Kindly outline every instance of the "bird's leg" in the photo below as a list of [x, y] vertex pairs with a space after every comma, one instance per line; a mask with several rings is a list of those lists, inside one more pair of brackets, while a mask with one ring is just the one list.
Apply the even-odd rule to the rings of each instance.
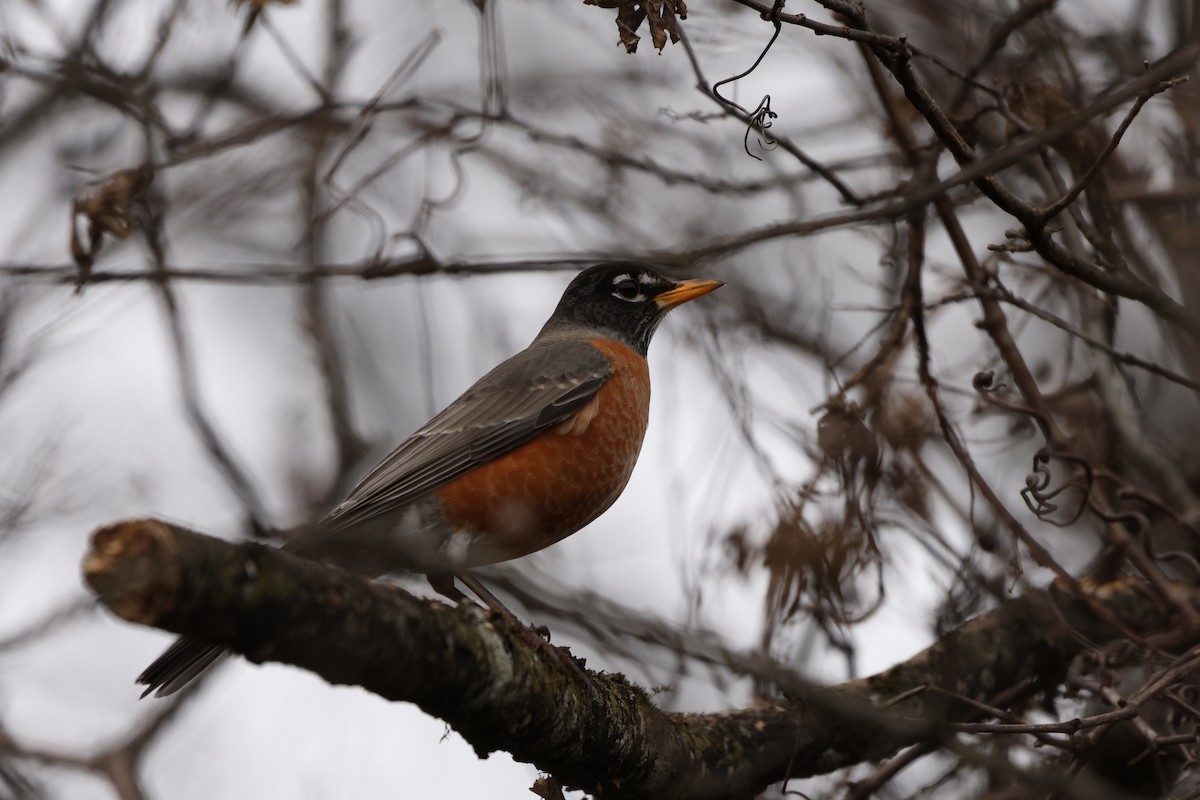
[[488, 589], [477, 579], [463, 571], [455, 572], [454, 577], [469, 589], [491, 609], [515, 620], [515, 615]]
[[457, 573], [429, 574], [427, 579], [432, 588], [439, 594], [458, 604], [465, 602], [473, 602], [466, 594], [459, 590], [455, 583], [456, 579], [460, 581], [492, 610], [517, 624], [523, 625], [513, 612], [509, 610], [506, 606], [477, 579], [464, 572]]
[[469, 602], [469, 598], [463, 592], [459, 590], [455, 584], [455, 575], [447, 573], [445, 574], [431, 574], [427, 575], [427, 580], [431, 587], [439, 594], [457, 604], [460, 604], [465, 601]]
[[487, 607], [520, 627], [530, 629], [548, 643], [550, 639], [549, 629], [544, 626], [527, 626], [509, 609], [484, 585], [475, 577], [465, 572], [459, 572], [454, 575], [459, 580], [479, 598]]
[[[436, 592], [456, 603], [471, 602], [470, 598], [456, 587], [455, 582], [456, 578], [469, 588], [488, 608], [521, 627], [526, 627], [523, 622], [477, 579], [465, 572], [449, 574], [432, 574], [427, 576], [427, 580]], [[533, 630], [549, 642], [549, 630], [544, 626], [535, 626]]]
[[[475, 577], [464, 571], [459, 571], [450, 577], [451, 586], [455, 577], [492, 610], [504, 617], [524, 632], [525, 639], [534, 649], [547, 653], [569, 671], [579, 674], [590, 685], [590, 680], [577, 659], [571, 654], [568, 648], [551, 646], [549, 630], [544, 626], [535, 627], [524, 623]], [[463, 596], [456, 587], [452, 587], [454, 591]], [[442, 591], [435, 585], [435, 590]]]

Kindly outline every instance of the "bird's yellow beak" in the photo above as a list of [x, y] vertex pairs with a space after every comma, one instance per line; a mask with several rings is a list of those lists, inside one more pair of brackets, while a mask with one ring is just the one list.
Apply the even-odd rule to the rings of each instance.
[[723, 281], [715, 280], [688, 280], [677, 283], [675, 287], [655, 297], [654, 300], [658, 307], [665, 311], [708, 293], [724, 285]]

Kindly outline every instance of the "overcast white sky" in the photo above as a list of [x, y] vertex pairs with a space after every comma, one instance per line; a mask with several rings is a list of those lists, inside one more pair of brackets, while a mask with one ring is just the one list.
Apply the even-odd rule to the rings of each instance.
[[[161, 307], [147, 284], [105, 284], [75, 296], [68, 287], [29, 284], [22, 300], [18, 345], [42, 348], [33, 369], [0, 404], [0, 492], [10, 499], [37, 489], [37, 520], [28, 533], [0, 550], [0, 639], [59, 606], [87, 597], [77, 574], [87, 535], [99, 525], [134, 516], [160, 516], [215, 534], [237, 536], [241, 513], [184, 419]], [[711, 535], [770, 506], [772, 491], [740, 439], [734, 415], [706, 356], [720, 299], [715, 295], [672, 314], [650, 350], [654, 389], [651, 427], [639, 467], [621, 501], [588, 529], [527, 561], [567, 584], [749, 648], [757, 644], [764, 578], [739, 581], [713, 576]], [[536, 771], [499, 753], [483, 761], [439, 720], [352, 688], [334, 688], [297, 669], [232, 661], [153, 748], [142, 774], [155, 798], [526, 797]], [[797, 167], [779, 150], [748, 159], [737, 126], [671, 122], [669, 116], [716, 110], [698, 93], [682, 46], [628, 56], [619, 48], [611, 12], [576, 3], [498, 2], [509, 102], [536, 124], [598, 143], [629, 137], [629, 152], [730, 180], [765, 178]], [[336, 330], [347, 354], [356, 423], [379, 446], [394, 444], [498, 361], [527, 344], [549, 313], [571, 273], [540, 273], [479, 278], [404, 278], [334, 283]], [[313, 358], [297, 332], [297, 293], [292, 287], [190, 283], [177, 286], [205, 406], [280, 525], [299, 519], [294, 476], [327, 477], [331, 450]], [[837, 209], [827, 186], [732, 206], [727, 198], [634, 175], [609, 198], [622, 209], [609, 218], [547, 203], [503, 174], [491, 155], [528, 156], [529, 140], [509, 129], [491, 131], [482, 154], [463, 157], [465, 180], [454, 203], [433, 213], [427, 232], [429, 246], [445, 259], [681, 246], [697, 236]], [[140, 701], [132, 680], [170, 638], [94, 611], [31, 646], [0, 654], [0, 721], [21, 742], [86, 750], [130, 728], [156, 701]], [[187, 266], [297, 263], [297, 181], [278, 172], [287, 158], [270, 140], [163, 173], [174, 259]], [[140, 161], [140, 134], [103, 108], [57, 118], [23, 142], [19, 157], [0, 162], [0, 259], [67, 264], [67, 203], [80, 178], [64, 164], [102, 174]], [[775, 311], [846, 347], [875, 320], [848, 308], [878, 302], [879, 247], [874, 235], [844, 232], [745, 251], [713, 267], [731, 295], [770, 284]], [[478, 17], [471, 4], [347, 0], [354, 41], [342, 93], [362, 101], [372, 96], [409, 52], [434, 31], [443, 38], [414, 78], [390, 90], [392, 101], [418, 95], [478, 107]], [[750, 106], [769, 91], [783, 129], [821, 159], [849, 158], [874, 153], [881, 133], [859, 116], [845, 44], [787, 30], [762, 69], [729, 91]], [[860, 675], [913, 655], [930, 640], [930, 614], [950, 582], [917, 546], [891, 549], [888, 605], [857, 631]], [[718, 341], [717, 358], [763, 408], [806, 425], [831, 388], [819, 365], [770, 353], [745, 336]], [[695, 2], [686, 26], [711, 82], [748, 67], [768, 31], [751, 11]], [[456, 186], [452, 159], [439, 151], [397, 164], [363, 195], [389, 235], [405, 229], [422, 197], [442, 198]], [[195, 0], [162, 61], [162, 77], [209, 69], [234, 47], [244, 14], [222, 0]], [[55, 58], [91, 3], [59, 1], [0, 7], [0, 26], [44, 59]], [[238, 77], [285, 108], [304, 109], [314, 98], [271, 36], [257, 30]], [[121, 2], [99, 50], [111, 67], [132, 68], [143, 59], [168, 2]], [[372, 214], [344, 213], [333, 222], [328, 260], [345, 264], [406, 247], [382, 237]], [[324, 3], [270, 9], [271, 25], [319, 73]], [[621, 670], [648, 686], [676, 679], [662, 652], [624, 659], [557, 631], [593, 668]], [[681, 680], [665, 701], [685, 710], [714, 710], [749, 701], [749, 686], [718, 686], [702, 672]], [[399, 122], [382, 117], [337, 181], [345, 189], [412, 137]], [[772, 430], [768, 413], [759, 443], [782, 478], [800, 480], [812, 469], [789, 430]], [[576, 152], [552, 153], [559, 188], [593, 191], [605, 172]], [[55, 797], [112, 798], [108, 784], [64, 770], [36, 769]], [[146, 269], [143, 247], [109, 242], [97, 267], [110, 270]], [[803, 668], [813, 678], [846, 678], [842, 659], [818, 647]], [[940, 352], [941, 367], [973, 361], [978, 340], [971, 334]], [[1001, 239], [1004, 222], [984, 217], [967, 222], [982, 239]], [[36, 91], [32, 83], [11, 82], [0, 115]], [[971, 331], [969, 314], [947, 313], [937, 324]], [[652, 138], [620, 124], [627, 115], [657, 127]], [[705, 599], [695, 611], [686, 592], [703, 581]], [[195, 107], [176, 99], [167, 109], [185, 120]], [[948, 253], [936, 234], [930, 241], [931, 262]], [[999, 484], [1015, 496], [1023, 473]], [[979, 441], [1004, 431], [980, 426]], [[691, 134], [673, 141], [673, 124]]]

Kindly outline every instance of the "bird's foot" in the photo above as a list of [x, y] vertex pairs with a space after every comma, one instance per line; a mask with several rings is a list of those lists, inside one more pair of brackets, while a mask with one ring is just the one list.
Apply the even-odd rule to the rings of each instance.
[[524, 625], [513, 616], [512, 621], [516, 622], [522, 632], [522, 637], [534, 651], [542, 653], [566, 672], [580, 678], [590, 687], [592, 683], [586, 669], [586, 660], [573, 655], [569, 647], [565, 646], [556, 646], [551, 644], [549, 630], [544, 626]]
[[445, 595], [453, 597], [451, 590], [458, 596], [454, 599], [468, 600], [455, 586], [452, 581], [456, 578], [475, 594], [491, 611], [504, 618], [521, 632], [521, 637], [534, 651], [545, 655], [565, 672], [581, 679], [591, 688], [592, 682], [587, 673], [584, 659], [575, 657], [567, 647], [554, 646], [550, 642], [551, 637], [549, 629], [545, 626], [526, 625], [491, 592], [474, 577], [463, 572], [454, 575], [440, 576], [430, 576], [429, 580], [436, 590]]

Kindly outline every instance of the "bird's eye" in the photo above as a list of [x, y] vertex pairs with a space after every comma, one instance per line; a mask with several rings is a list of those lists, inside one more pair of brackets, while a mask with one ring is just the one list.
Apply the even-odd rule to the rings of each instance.
[[642, 293], [638, 282], [630, 278], [619, 281], [615, 286], [616, 292], [621, 298], [628, 300], [632, 300], [637, 298]]

